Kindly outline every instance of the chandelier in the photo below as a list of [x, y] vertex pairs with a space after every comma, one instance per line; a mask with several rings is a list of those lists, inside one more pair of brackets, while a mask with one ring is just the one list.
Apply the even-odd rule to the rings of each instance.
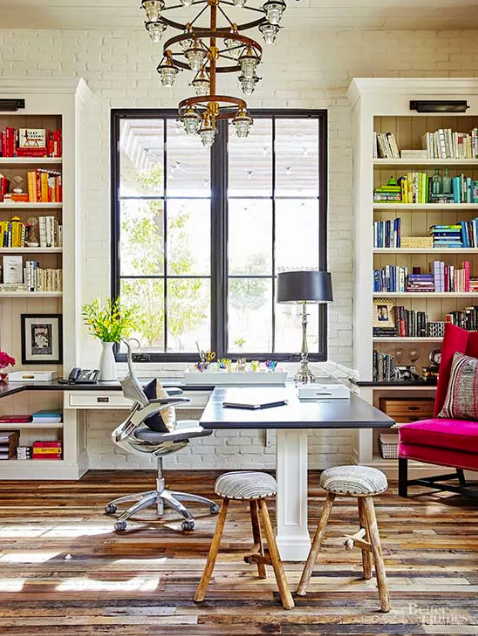
[[[163, 86], [172, 87], [180, 70], [189, 70], [194, 74], [191, 83], [196, 96], [186, 98], [178, 104], [179, 117], [187, 134], [200, 136], [204, 146], [212, 147], [217, 133], [216, 122], [220, 120], [231, 120], [238, 138], [246, 138], [254, 121], [247, 110], [247, 103], [242, 98], [217, 94], [217, 77], [225, 73], [236, 73], [244, 95], [251, 96], [258, 81], [257, 70], [262, 60], [262, 47], [254, 40], [243, 33], [257, 27], [267, 44], [273, 44], [280, 29], [279, 23], [286, 8], [285, 0], [268, 0], [260, 7], [246, 6], [247, 0], [179, 0], [181, 4], [174, 4], [174, 0], [142, 0], [142, 6], [146, 14], [145, 27], [154, 42], [161, 42], [167, 28], [179, 32], [164, 43], [162, 59], [157, 68]], [[164, 16], [169, 11], [176, 11], [185, 7], [197, 10], [190, 20], [183, 24]], [[243, 23], [233, 22], [224, 10], [229, 7], [242, 14], [249, 11], [250, 20]], [[166, 7], [166, 1], [172, 3]]]

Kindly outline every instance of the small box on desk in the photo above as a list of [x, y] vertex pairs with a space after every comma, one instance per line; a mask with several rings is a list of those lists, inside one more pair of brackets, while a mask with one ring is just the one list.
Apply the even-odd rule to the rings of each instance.
[[57, 371], [16, 371], [8, 374], [8, 378], [9, 382], [47, 382], [51, 381], [55, 379], [57, 375]]
[[297, 387], [297, 394], [300, 399], [309, 400], [332, 399], [350, 399], [350, 389], [344, 385], [340, 384], [323, 384], [313, 383], [311, 384], [299, 384]]

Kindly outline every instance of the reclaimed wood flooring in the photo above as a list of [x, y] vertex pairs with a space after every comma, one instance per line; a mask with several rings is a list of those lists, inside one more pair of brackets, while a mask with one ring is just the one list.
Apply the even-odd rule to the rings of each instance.
[[[112, 531], [113, 519], [103, 514], [104, 505], [118, 495], [152, 488], [154, 473], [143, 471], [91, 471], [80, 482], [0, 482], [0, 635], [49, 635], [70, 636], [97, 635], [132, 636], [252, 636], [263, 634], [314, 636], [449, 635], [478, 634], [478, 505], [450, 493], [430, 494], [415, 486], [408, 500], [398, 498], [395, 483], [388, 492], [375, 499], [393, 610], [388, 614], [379, 613], [375, 580], [361, 581], [361, 552], [344, 550], [342, 536], [357, 531], [357, 512], [353, 500], [337, 498], [326, 539], [305, 598], [296, 598], [296, 609], [287, 612], [280, 606], [271, 571], [266, 580], [258, 580], [256, 566], [243, 563], [241, 554], [250, 547], [250, 523], [247, 504], [231, 503], [219, 557], [204, 604], [196, 605], [193, 600], [214, 530], [216, 518], [199, 512], [194, 532], [182, 533], [177, 517], [171, 514], [159, 523], [150, 510], [145, 521], [121, 536]], [[166, 481], [176, 489], [212, 496], [215, 473], [194, 471], [183, 474], [168, 472]], [[310, 473], [310, 527], [313, 532], [325, 494], [318, 487], [318, 473]], [[298, 586], [303, 564], [285, 563], [286, 573], [293, 591]]]

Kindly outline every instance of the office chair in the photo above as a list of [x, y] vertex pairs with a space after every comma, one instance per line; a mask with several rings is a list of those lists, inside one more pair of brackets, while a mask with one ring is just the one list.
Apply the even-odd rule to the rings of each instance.
[[[125, 397], [133, 401], [133, 406], [126, 420], [112, 432], [113, 442], [127, 451], [137, 455], [152, 454], [157, 458], [157, 477], [155, 490], [119, 497], [106, 505], [105, 510], [106, 514], [114, 514], [119, 504], [135, 501], [137, 502], [120, 515], [114, 527], [117, 532], [127, 530], [127, 520], [142, 510], [154, 505], [159, 516], [163, 515], [165, 505], [180, 514], [184, 519], [181, 525], [183, 530], [192, 530], [194, 526], [194, 516], [181, 502], [195, 502], [209, 506], [211, 514], [217, 514], [219, 507], [214, 501], [197, 495], [167, 490], [163, 474], [163, 456], [180, 450], [188, 444], [190, 439], [210, 435], [211, 431], [204, 430], [197, 422], [190, 421], [176, 422], [175, 417], [170, 431], [161, 415], [168, 409], [173, 409], [177, 405], [189, 402], [189, 398], [181, 397], [182, 389], [168, 389], [168, 397], [156, 398], [155, 380], [143, 390], [134, 373], [130, 342], [125, 342], [127, 349], [128, 374], [120, 382]], [[154, 388], [154, 396], [148, 397], [147, 392], [151, 393], [152, 387]]]

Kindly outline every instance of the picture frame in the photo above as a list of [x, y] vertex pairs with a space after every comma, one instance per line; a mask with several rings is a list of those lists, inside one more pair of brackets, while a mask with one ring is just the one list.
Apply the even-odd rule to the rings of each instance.
[[63, 360], [62, 319], [62, 314], [21, 314], [21, 346], [22, 364], [30, 365], [39, 364], [43, 365], [54, 364], [61, 364]]
[[393, 313], [394, 304], [392, 300], [388, 299], [375, 299], [373, 303], [373, 327], [380, 328], [394, 328], [395, 324], [394, 311]]

